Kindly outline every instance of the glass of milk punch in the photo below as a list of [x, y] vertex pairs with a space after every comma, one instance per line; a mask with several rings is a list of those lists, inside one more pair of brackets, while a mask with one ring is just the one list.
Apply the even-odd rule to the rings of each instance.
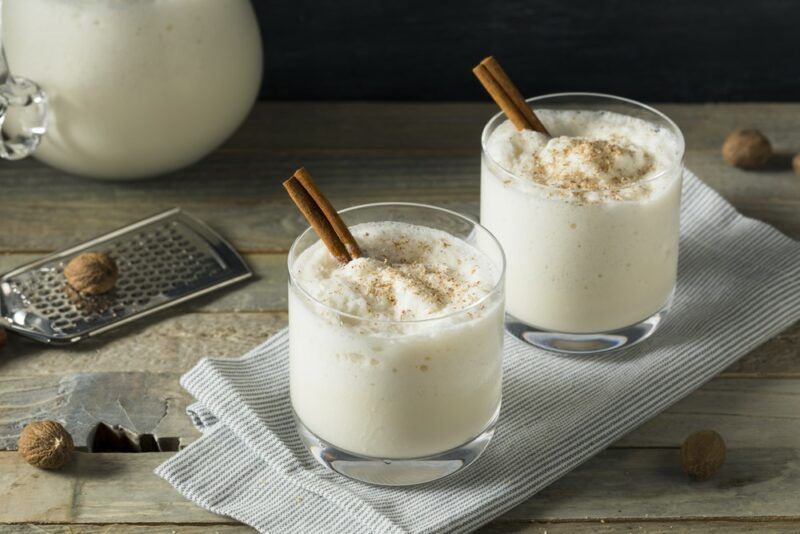
[[675, 123], [659, 111], [638, 102], [614, 96], [585, 93], [566, 93], [536, 97], [525, 101], [545, 127], [549, 135], [530, 129], [518, 129], [500, 112], [486, 124], [482, 136], [481, 197], [481, 223], [499, 239], [507, 258], [507, 329], [519, 339], [548, 350], [570, 353], [600, 352], [632, 345], [652, 335], [666, 317], [677, 278], [679, 223], [684, 137]]
[[298, 433], [317, 462], [347, 477], [375, 485], [400, 486], [429, 482], [457, 472], [474, 462], [486, 448], [494, 432], [501, 402], [504, 301], [504, 255], [498, 242], [481, 225], [452, 211], [418, 204], [388, 203], [359, 206], [339, 212], [365, 254], [339, 266], [310, 228], [298, 237], [289, 251], [290, 392]]

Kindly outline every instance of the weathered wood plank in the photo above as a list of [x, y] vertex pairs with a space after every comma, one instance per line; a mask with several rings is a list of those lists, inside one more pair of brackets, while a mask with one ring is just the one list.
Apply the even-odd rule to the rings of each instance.
[[[487, 120], [497, 112], [496, 105], [486, 102], [476, 103], [298, 102], [261, 102], [255, 107], [251, 116], [238, 133], [223, 147], [222, 151], [242, 151], [290, 153], [297, 151], [315, 151], [319, 152], [346, 151], [400, 153], [412, 151], [434, 153], [458, 152], [469, 155], [478, 146], [480, 133]], [[800, 110], [800, 103], [753, 103], [685, 104], [655, 103], [654, 106], [672, 118], [684, 132], [688, 146], [697, 149], [719, 149], [726, 134], [735, 127], [756, 126], [769, 136], [778, 151], [796, 150], [799, 133], [796, 128]]]
[[[194, 400], [179, 386], [179, 373], [120, 372], [116, 373], [81, 373], [61, 375], [22, 376], [4, 375], [0, 380], [0, 450], [14, 450], [21, 428], [30, 420], [48, 418], [60, 420], [72, 434], [77, 447], [85, 446], [87, 432], [99, 421], [126, 426], [134, 431], [152, 433], [159, 437], [193, 438], [198, 435], [185, 414], [185, 408]], [[721, 433], [729, 447], [772, 448], [800, 448], [800, 380], [754, 379], [715, 379], [618, 441], [613, 448], [668, 447], [677, 448], [691, 432], [702, 429], [714, 429]]]
[[[287, 324], [286, 312], [262, 312], [250, 309], [247, 301], [257, 305], [259, 291], [264, 297], [279, 290], [256, 288], [248, 295], [249, 287], [259, 285], [254, 282], [240, 289], [233, 289], [218, 301], [206, 296], [198, 302], [199, 311], [211, 311], [215, 313], [194, 313], [190, 311], [193, 304], [186, 304], [174, 310], [161, 313], [137, 323], [69, 347], [45, 346], [13, 334], [9, 335], [7, 346], [0, 353], [0, 373], [24, 376], [33, 374], [74, 373], [89, 369], [95, 372], [131, 371], [184, 373], [202, 356], [237, 356], [258, 345]], [[756, 349], [726, 370], [723, 376], [776, 377], [800, 377], [800, 321], [775, 338]], [[223, 309], [225, 299], [238, 314]]]
[[[769, 519], [800, 520], [796, 492], [800, 471], [800, 449], [760, 449], [730, 449], [727, 462], [715, 478], [704, 483], [692, 483], [681, 473], [678, 449], [613, 449], [607, 450], [502, 517], [503, 521], [537, 521], [614, 520], [619, 521], [693, 519]], [[65, 470], [56, 472], [41, 471], [26, 465], [16, 452], [1, 452], [0, 457], [0, 501], [6, 505], [3, 521], [9, 523], [225, 523], [224, 519], [204, 511], [185, 500], [165, 482], [154, 475], [152, 471], [169, 453], [129, 454], [98, 454], [76, 453], [75, 461]]]
[[[30, 160], [0, 166], [0, 185], [4, 198], [4, 231], [0, 238], [0, 250], [53, 250], [109, 230], [170, 206], [182, 205], [220, 230], [242, 250], [285, 250], [304, 224], [287, 200], [279, 182], [301, 163], [309, 167], [338, 207], [376, 201], [407, 200], [444, 204], [473, 215], [477, 213], [479, 137], [482, 125], [493, 110], [491, 105], [477, 104], [428, 105], [414, 104], [320, 104], [274, 105], [260, 105], [249, 123], [227, 146], [198, 165], [166, 177], [144, 182], [103, 183], [66, 176]], [[800, 104], [662, 106], [685, 128], [688, 143], [687, 164], [747, 215], [768, 221], [793, 236], [800, 236], [800, 182], [792, 174], [784, 157], [784, 168], [745, 172], [723, 164], [718, 151], [725, 134], [736, 125], [758, 124], [772, 137], [777, 150], [786, 154], [800, 149], [800, 134], [796, 128]], [[391, 129], [380, 126], [387, 123], [399, 126]], [[297, 120], [279, 120], [293, 115]]]
[[221, 524], [200, 524], [196, 525], [176, 524], [158, 524], [138, 525], [106, 523], [102, 524], [39, 524], [28, 523], [18, 524], [0, 525], [0, 534], [110, 534], [114, 533], [123, 534], [249, 534], [257, 532], [252, 528], [245, 525]]
[[111, 425], [121, 425], [137, 433], [153, 434], [155, 438], [175, 438], [194, 437], [198, 435], [185, 412], [187, 406], [193, 401], [189, 394], [179, 386], [179, 374], [128, 372], [124, 373], [80, 373], [61, 376], [51, 375], [28, 377], [4, 376], [0, 378], [0, 450], [15, 450], [19, 434], [27, 422], [39, 419], [53, 419], [62, 423], [71, 434], [76, 447], [86, 447], [88, 435], [99, 421]]
[[715, 518], [798, 517], [797, 488], [800, 481], [800, 452], [796, 449], [728, 449], [725, 465], [714, 478], [704, 483], [690, 482], [681, 471], [679, 449], [609, 449], [505, 515], [504, 519], [527, 520], [532, 519], [553, 521], [572, 518], [630, 520], [637, 518], [658, 519], [689, 518]]
[[95, 454], [76, 452], [70, 465], [58, 471], [39, 470], [25, 463], [16, 451], [0, 453], [0, 501], [4, 503], [3, 521], [10, 523], [118, 522], [153, 523], [168, 522], [211, 523], [232, 522], [204, 510], [182, 497], [168, 484], [151, 472], [155, 467], [169, 457], [168, 453], [124, 454]]
[[[327, 155], [314, 152], [298, 156], [263, 153], [218, 153], [199, 166], [181, 172], [188, 174], [202, 171], [202, 176], [192, 177], [192, 187], [187, 187], [188, 178], [179, 173], [146, 181], [104, 183], [68, 176], [52, 176], [56, 172], [37, 163], [25, 163], [30, 169], [17, 168], [18, 162], [0, 168], [0, 183], [3, 187], [4, 200], [8, 207], [39, 207], [57, 210], [55, 214], [44, 220], [42, 224], [66, 224], [77, 229], [91, 222], [78, 219], [58, 220], [57, 213], [68, 206], [82, 211], [91, 208], [112, 212], [114, 207], [125, 207], [141, 217], [156, 209], [180, 204], [190, 209], [208, 209], [214, 204], [225, 210], [235, 206], [241, 209], [277, 204], [291, 207], [280, 184], [300, 163], [305, 164], [325, 186], [326, 193], [345, 206], [359, 202], [403, 200], [479, 202], [479, 165], [480, 149], [477, 139], [466, 155], [442, 153], [437, 154], [363, 155]], [[722, 163], [719, 146], [712, 149], [688, 149], [686, 165], [716, 189], [736, 203], [752, 201], [797, 202], [798, 189], [787, 157], [796, 149], [789, 148], [766, 169], [746, 171]], [[234, 174], [245, 158], [252, 162], [254, 172]], [[41, 196], [43, 188], [49, 189], [57, 197]], [[800, 141], [791, 141], [792, 146], [800, 145]], [[261, 217], [269, 217], [270, 213], [260, 213]]]
[[797, 533], [800, 529], [800, 524], [796, 520], [741, 520], [733, 521], [721, 520], [707, 521], [679, 520], [668, 522], [659, 521], [647, 522], [622, 522], [593, 520], [581, 522], [544, 523], [536, 522], [509, 522], [498, 520], [478, 530], [477, 534], [495, 534], [504, 533], [527, 534], [649, 534], [686, 534], [703, 533], [707, 534], [750, 533], [755, 531], [770, 533]]
[[[628, 534], [632, 533], [647, 534], [688, 534], [703, 533], [710, 534], [747, 533], [755, 531], [771, 533], [796, 533], [800, 528], [799, 522], [788, 520], [686, 521], [680, 520], [668, 522], [613, 522], [601, 520], [578, 522], [545, 523], [537, 522], [513, 522], [498, 520], [478, 530], [479, 534], [515, 533], [520, 534]], [[126, 524], [29, 524], [0, 525], [0, 534], [112, 534], [203, 534], [211, 532], [218, 534], [249, 534], [255, 532], [252, 528], [244, 525], [208, 524], [189, 525], [183, 524], [136, 525]]]
[[694, 431], [705, 429], [714, 429], [722, 435], [729, 448], [800, 448], [800, 380], [750, 379], [738, 379], [718, 378], [709, 382], [615, 443], [613, 447], [679, 447], [687, 436]]
[[[354, 159], [350, 167], [342, 166], [336, 158], [325, 160], [307, 156], [293, 163], [277, 163], [265, 160], [258, 162], [262, 174], [247, 181], [230, 180], [230, 197], [218, 197], [210, 191], [204, 196], [179, 189], [170, 195], [167, 185], [181, 177], [164, 178], [164, 190], [148, 190], [139, 195], [132, 194], [145, 185], [125, 184], [114, 193], [94, 194], [78, 199], [63, 198], [49, 204], [39, 199], [18, 199], [5, 191], [4, 222], [7, 229], [0, 238], [0, 250], [43, 251], [60, 249], [158, 212], [177, 206], [183, 207], [218, 230], [243, 251], [286, 251], [298, 233], [306, 227], [302, 218], [288, 202], [279, 188], [280, 180], [301, 162], [310, 168], [335, 205], [341, 207], [374, 202], [411, 201], [441, 205], [474, 217], [478, 215], [478, 154], [473, 157], [443, 160], [439, 158], [408, 158], [388, 163], [383, 160]], [[800, 236], [800, 198], [798, 181], [789, 171], [766, 174], [730, 169], [721, 174], [716, 152], [701, 159], [702, 165], [692, 165], [692, 153], [688, 158], [690, 166], [746, 215], [770, 223], [794, 238]], [[50, 189], [53, 184], [43, 181], [36, 189]], [[195, 184], [199, 191], [208, 190], [208, 184]], [[224, 168], [214, 175], [236, 172]]]
[[[0, 251], [44, 252], [63, 249], [159, 212], [179, 206], [210, 225], [228, 239], [242, 252], [286, 252], [296, 236], [307, 227], [301, 215], [284, 198], [260, 201], [256, 204], [237, 205], [238, 199], [228, 206], [222, 202], [195, 200], [187, 196], [184, 200], [169, 200], [162, 196], [151, 202], [119, 202], [111, 205], [107, 202], [71, 204], [66, 202], [51, 206], [16, 202], [2, 208], [8, 232], [0, 235]], [[477, 201], [464, 202], [452, 201], [452, 195], [443, 190], [438, 193], [414, 193], [410, 191], [383, 192], [366, 189], [357, 200], [354, 195], [329, 195], [334, 205], [344, 207], [375, 202], [398, 201], [420, 201], [445, 207], [475, 217], [479, 214]], [[253, 192], [252, 197], [258, 199], [266, 197], [262, 192]], [[67, 223], [63, 222], [76, 217], [80, 222]]]
[[[256, 206], [227, 206], [223, 204], [205, 204], [188, 199], [183, 201], [158, 201], [146, 204], [120, 203], [113, 207], [97, 204], [43, 206], [17, 203], [3, 208], [7, 232], [0, 236], [0, 251], [46, 252], [62, 249], [172, 207], [180, 206], [206, 222], [219, 231], [243, 252], [286, 252], [294, 239], [306, 226], [300, 215], [282, 199], [263, 203]], [[800, 237], [800, 201], [789, 197], [780, 198], [777, 192], [773, 198], [751, 197], [735, 197], [729, 191], [719, 191], [745, 215], [769, 223], [796, 240]], [[342, 207], [378, 202], [403, 201], [433, 204], [476, 218], [479, 212], [478, 201], [453, 201], [454, 194], [447, 189], [421, 192], [406, 188], [388, 192], [365, 189], [359, 199], [352, 195], [330, 195], [332, 203]], [[465, 191], [474, 186], [477, 195], [477, 177], [475, 185], [467, 184], [457, 189]], [[79, 222], [61, 223], [77, 215]], [[390, 176], [386, 179], [404, 182], [399, 176]], [[429, 182], [436, 182], [438, 177], [427, 175]]]
[[99, 372], [145, 371], [182, 373], [191, 368], [200, 358], [208, 356], [229, 357], [240, 356], [285, 326], [287, 321], [286, 313], [212, 313], [181, 314], [178, 310], [165, 312], [95, 338], [88, 339], [74, 346], [44, 346], [16, 335], [10, 335], [6, 348], [0, 354], [0, 374], [23, 376], [42, 374], [55, 374], [76, 373], [88, 370]]

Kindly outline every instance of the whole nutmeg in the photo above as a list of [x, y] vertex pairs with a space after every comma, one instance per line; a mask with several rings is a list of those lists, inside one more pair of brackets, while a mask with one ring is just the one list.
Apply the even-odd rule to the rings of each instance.
[[114, 288], [118, 278], [118, 269], [116, 263], [108, 254], [101, 252], [86, 252], [75, 257], [64, 267], [64, 275], [69, 285], [79, 293], [89, 295], [97, 295], [105, 293]]
[[797, 153], [792, 160], [792, 167], [795, 174], [795, 175], [800, 176], [800, 153]]
[[768, 139], [758, 129], [736, 129], [728, 135], [724, 142], [722, 149], [722, 154], [725, 161], [732, 165], [743, 168], [757, 168], [764, 164], [772, 155], [772, 148]]
[[18, 447], [20, 455], [31, 465], [45, 469], [57, 469], [69, 462], [74, 449], [74, 444], [71, 436], [62, 425], [55, 421], [46, 420], [32, 422], [25, 426], [19, 438]]
[[710, 430], [696, 432], [687, 437], [681, 448], [681, 455], [683, 470], [692, 480], [701, 481], [708, 479], [718, 471], [725, 461], [726, 449], [723, 438], [717, 432]]

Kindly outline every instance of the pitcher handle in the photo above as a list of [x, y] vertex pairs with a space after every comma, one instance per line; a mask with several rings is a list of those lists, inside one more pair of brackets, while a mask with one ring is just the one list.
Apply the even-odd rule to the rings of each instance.
[[9, 70], [3, 41], [2, 20], [3, 0], [0, 0], [0, 158], [11, 160], [21, 159], [30, 155], [37, 147], [46, 130], [47, 124], [47, 100], [44, 93], [37, 84], [24, 78], [13, 76]]

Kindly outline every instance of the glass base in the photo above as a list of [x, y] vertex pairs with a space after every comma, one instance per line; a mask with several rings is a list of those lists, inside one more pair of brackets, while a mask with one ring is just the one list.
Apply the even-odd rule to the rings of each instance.
[[670, 302], [651, 316], [636, 324], [615, 330], [597, 333], [570, 333], [556, 332], [535, 327], [517, 319], [511, 315], [507, 313], [505, 325], [507, 330], [515, 337], [533, 346], [550, 351], [569, 354], [588, 354], [605, 352], [631, 346], [648, 338], [655, 332], [668, 312]]
[[426, 457], [409, 459], [383, 459], [358, 455], [338, 448], [327, 443], [309, 430], [295, 414], [295, 422], [301, 439], [312, 455], [320, 464], [342, 475], [358, 481], [380, 486], [407, 486], [431, 482], [453, 474], [462, 470], [476, 461], [486, 448], [494, 434], [495, 428], [500, 408], [483, 432], [465, 444], [441, 453]]

